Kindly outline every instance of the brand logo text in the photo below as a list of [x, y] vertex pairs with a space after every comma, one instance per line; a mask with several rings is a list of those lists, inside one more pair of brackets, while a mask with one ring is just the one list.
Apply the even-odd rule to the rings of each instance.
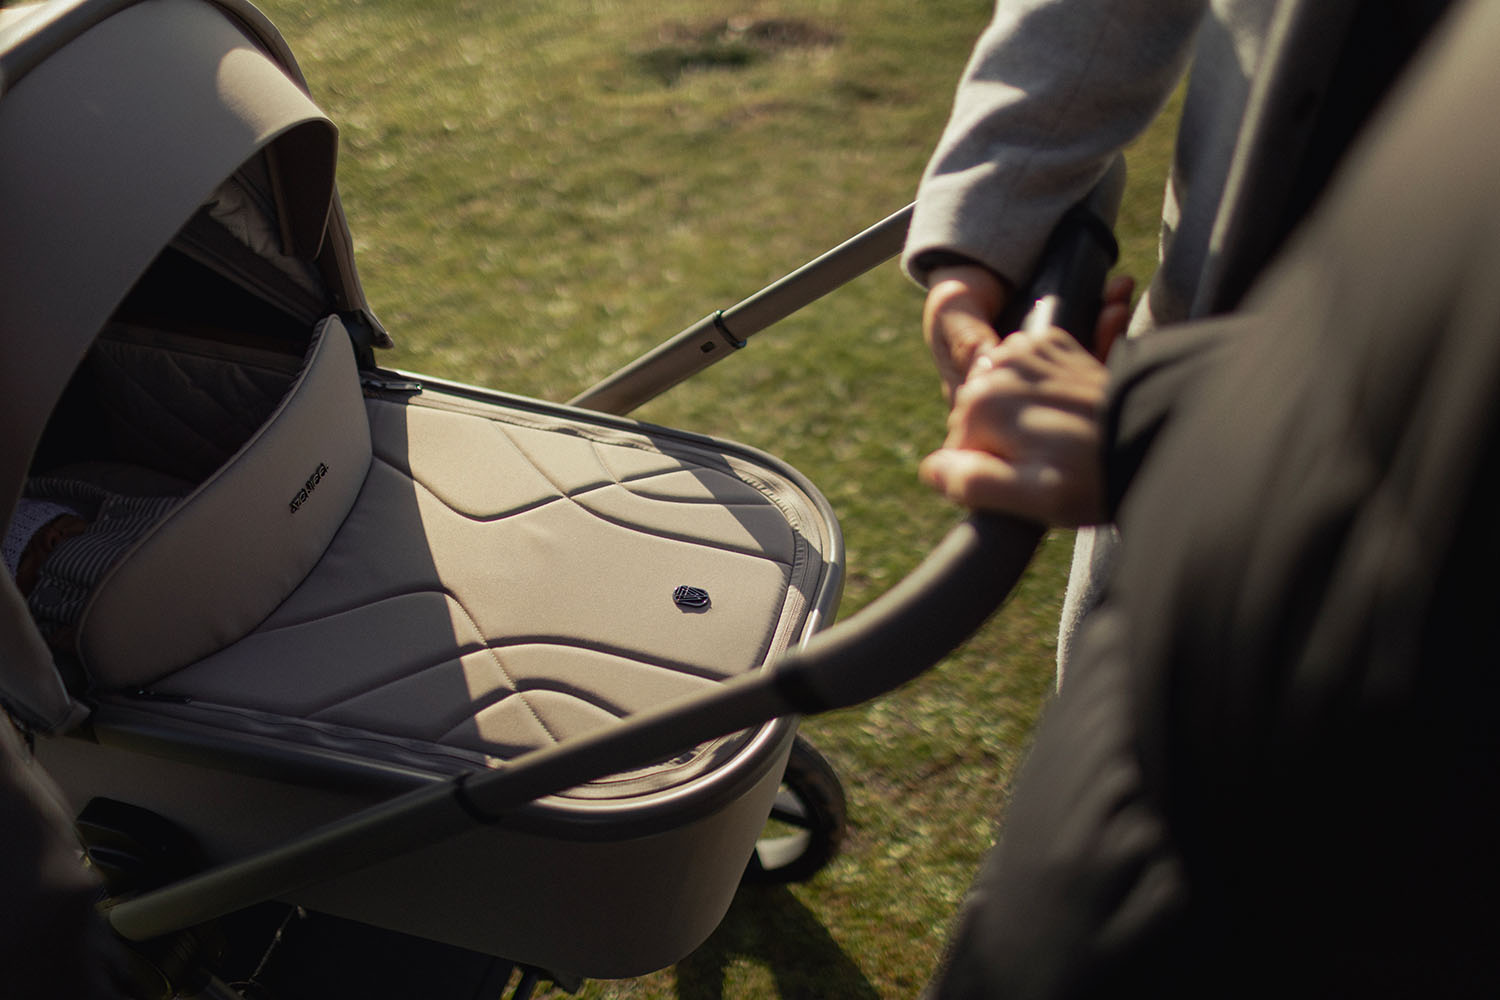
[[302, 487], [289, 503], [289, 509], [291, 513], [296, 513], [309, 498], [311, 494], [326, 475], [328, 471], [327, 463], [320, 463]]

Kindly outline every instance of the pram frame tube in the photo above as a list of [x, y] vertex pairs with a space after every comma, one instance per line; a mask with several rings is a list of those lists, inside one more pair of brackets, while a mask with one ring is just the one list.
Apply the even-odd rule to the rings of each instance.
[[568, 404], [611, 414], [625, 414], [747, 345], [747, 339], [896, 255], [904, 244], [915, 204], [910, 204], [731, 307], [710, 314], [570, 400]]

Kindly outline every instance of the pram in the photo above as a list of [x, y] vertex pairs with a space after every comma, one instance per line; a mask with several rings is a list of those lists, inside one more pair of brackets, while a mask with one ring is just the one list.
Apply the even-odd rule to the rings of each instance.
[[[833, 513], [813, 486], [779, 460], [740, 445], [608, 416], [673, 383], [776, 316], [778, 305], [734, 328], [718, 313], [569, 407], [379, 368], [373, 353], [389, 339], [363, 300], [333, 182], [334, 129], [305, 95], [290, 54], [272, 27], [247, 3], [146, 0], [62, 5], [11, 13], [0, 31], [0, 149], [29, 151], [0, 161], [0, 214], [12, 234], [0, 280], [0, 334], [37, 347], [2, 377], [15, 411], [0, 453], [8, 490], [32, 474], [88, 479], [126, 493], [147, 488], [131, 469], [172, 476], [187, 492], [167, 516], [123, 550], [96, 588], [62, 656], [43, 648], [15, 591], [5, 587], [6, 706], [39, 734], [38, 755], [78, 805], [96, 861], [114, 876], [112, 922], [132, 940], [179, 935], [269, 899], [562, 975], [629, 976], [670, 964], [702, 940], [723, 914], [774, 800], [796, 734], [791, 712], [859, 702], [895, 682], [868, 663], [889, 658], [902, 672], [932, 662], [995, 603], [994, 586], [917, 588], [898, 611], [945, 621], [916, 636], [894, 615], [883, 633], [851, 634], [789, 661], [835, 613], [843, 553]], [[143, 859], [177, 836], [147, 817], [163, 817], [191, 841], [150, 872]], [[220, 881], [181, 880], [190, 870], [237, 861]], [[899, 218], [859, 245], [886, 247]], [[973, 539], [958, 544], [979, 563], [994, 555]]]

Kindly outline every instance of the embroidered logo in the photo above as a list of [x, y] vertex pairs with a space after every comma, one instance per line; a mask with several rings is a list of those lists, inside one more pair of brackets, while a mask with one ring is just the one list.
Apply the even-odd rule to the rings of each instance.
[[709, 593], [701, 588], [683, 585], [676, 588], [673, 593], [673, 602], [680, 607], [692, 609], [700, 609], [708, 607], [710, 603]]
[[320, 463], [302, 487], [289, 503], [289, 509], [291, 513], [296, 513], [307, 500], [318, 485], [328, 472], [327, 463]]

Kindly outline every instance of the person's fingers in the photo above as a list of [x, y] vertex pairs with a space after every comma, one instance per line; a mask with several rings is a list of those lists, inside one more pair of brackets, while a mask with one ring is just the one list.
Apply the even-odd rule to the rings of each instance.
[[1105, 284], [1100, 312], [1096, 324], [1094, 354], [1101, 359], [1107, 358], [1112, 345], [1126, 331], [1131, 313], [1131, 300], [1134, 293], [1135, 283], [1132, 276], [1124, 274], [1113, 275]]
[[1026, 381], [1035, 383], [1054, 378], [1075, 378], [1087, 375], [1096, 379], [1105, 377], [1103, 367], [1070, 335], [1056, 326], [1041, 329], [1015, 331], [993, 346], [982, 348], [969, 371], [970, 379], [976, 379], [990, 372], [1007, 372]]
[[972, 510], [1011, 514], [1037, 522], [1076, 525], [1076, 517], [1068, 507], [1059, 504], [1058, 477], [1052, 469], [1036, 466], [1019, 466], [987, 452], [967, 450], [943, 449], [928, 456], [919, 467], [919, 474], [927, 484], [954, 502]]
[[977, 356], [1000, 343], [1000, 337], [987, 319], [960, 305], [953, 305], [935, 314], [931, 323], [929, 341], [934, 361], [944, 384], [945, 393], [951, 403], [953, 393], [966, 378]]
[[1109, 277], [1106, 281], [1102, 296], [1105, 303], [1123, 303], [1128, 304], [1133, 296], [1135, 287], [1135, 279], [1131, 274], [1119, 273]]
[[979, 351], [998, 343], [999, 337], [993, 326], [993, 319], [1004, 306], [1007, 287], [996, 275], [978, 266], [961, 266], [938, 269], [931, 276], [932, 283], [924, 304], [923, 331], [942, 381], [945, 397], [951, 402], [954, 390], [961, 384]]
[[1100, 392], [1093, 386], [1071, 381], [1035, 381], [1014, 369], [1003, 369], [988, 377], [972, 379], [959, 389], [950, 415], [944, 447], [989, 452], [1004, 459], [1027, 454], [1040, 461], [1050, 460], [1058, 449], [1089, 438], [1095, 433]]
[[988, 452], [964, 449], [945, 448], [928, 455], [919, 466], [919, 476], [924, 483], [957, 504], [972, 510], [1009, 514], [1044, 524], [1072, 527], [1099, 522], [1104, 519], [1101, 486], [1096, 480], [1069, 477], [1056, 466], [1038, 463], [1016, 463]]
[[919, 476], [923, 482], [956, 503], [972, 509], [1015, 512], [1016, 506], [1013, 486], [1016, 481], [1014, 470], [1008, 462], [990, 453], [949, 447], [935, 452], [923, 459], [919, 466]]

